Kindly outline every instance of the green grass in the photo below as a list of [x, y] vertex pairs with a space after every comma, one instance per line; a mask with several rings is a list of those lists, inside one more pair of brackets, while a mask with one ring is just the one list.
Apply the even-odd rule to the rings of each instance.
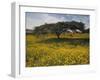
[[57, 39], [55, 35], [50, 34], [46, 35], [42, 35], [38, 36], [32, 35], [30, 34], [26, 35], [26, 67], [48, 66], [66, 65], [70, 65], [89, 64], [89, 34], [87, 33], [81, 34], [75, 33], [77, 34], [62, 34], [60, 39]]

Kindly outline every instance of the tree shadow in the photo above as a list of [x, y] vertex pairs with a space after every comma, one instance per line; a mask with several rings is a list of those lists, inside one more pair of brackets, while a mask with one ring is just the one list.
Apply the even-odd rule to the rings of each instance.
[[39, 43], [43, 43], [47, 44], [54, 43], [65, 43], [73, 45], [89, 45], [89, 39], [87, 38], [59, 38], [61, 39], [55, 38], [50, 38], [48, 39], [43, 40], [36, 42]]

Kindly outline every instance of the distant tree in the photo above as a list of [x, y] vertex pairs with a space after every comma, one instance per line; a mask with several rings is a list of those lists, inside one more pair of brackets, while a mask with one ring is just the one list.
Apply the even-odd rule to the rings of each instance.
[[52, 33], [56, 35], [59, 40], [61, 34], [68, 31], [69, 30], [73, 31], [74, 32], [80, 31], [83, 32], [84, 30], [84, 26], [85, 28], [84, 23], [80, 22], [72, 21], [70, 22], [59, 22], [50, 24], [46, 24], [42, 25], [39, 26], [34, 29], [33, 33], [38, 34], [45, 34]]

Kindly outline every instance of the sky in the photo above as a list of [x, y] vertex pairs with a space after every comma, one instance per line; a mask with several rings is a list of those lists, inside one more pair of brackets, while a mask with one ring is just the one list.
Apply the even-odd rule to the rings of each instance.
[[44, 25], [42, 24], [49, 23], [55, 23], [64, 21], [68, 21], [68, 22], [72, 21], [83, 22], [85, 24], [85, 28], [89, 28], [90, 26], [89, 22], [90, 24], [90, 16], [89, 15], [85, 15], [73, 14], [66, 14], [52, 13], [45, 13], [31, 12], [26, 12], [25, 15], [25, 23], [26, 29], [33, 29], [37, 26]]

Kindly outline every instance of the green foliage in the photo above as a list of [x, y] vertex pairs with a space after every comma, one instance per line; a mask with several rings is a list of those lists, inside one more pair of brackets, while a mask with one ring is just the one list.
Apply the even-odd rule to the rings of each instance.
[[39, 36], [33, 35], [26, 35], [26, 66], [28, 67], [45, 66], [49, 66], [66, 65], [74, 65], [85, 64], [89, 64], [89, 35], [88, 33], [80, 34], [76, 33], [74, 34], [68, 33], [70, 34], [62, 34], [61, 36], [62, 38], [57, 40], [56, 35], [48, 34], [42, 36], [42, 35], [38, 37]]
[[84, 23], [80, 22], [73, 21], [69, 22], [60, 22], [48, 24], [41, 25], [36, 27], [35, 28], [33, 31], [34, 34], [38, 34], [38, 35], [42, 34], [46, 34], [50, 33], [53, 34], [51, 33], [56, 34], [57, 38], [60, 38], [60, 35], [63, 33], [68, 31], [69, 29], [73, 31], [74, 33], [77, 29], [80, 30], [82, 33], [84, 31], [85, 27]]

